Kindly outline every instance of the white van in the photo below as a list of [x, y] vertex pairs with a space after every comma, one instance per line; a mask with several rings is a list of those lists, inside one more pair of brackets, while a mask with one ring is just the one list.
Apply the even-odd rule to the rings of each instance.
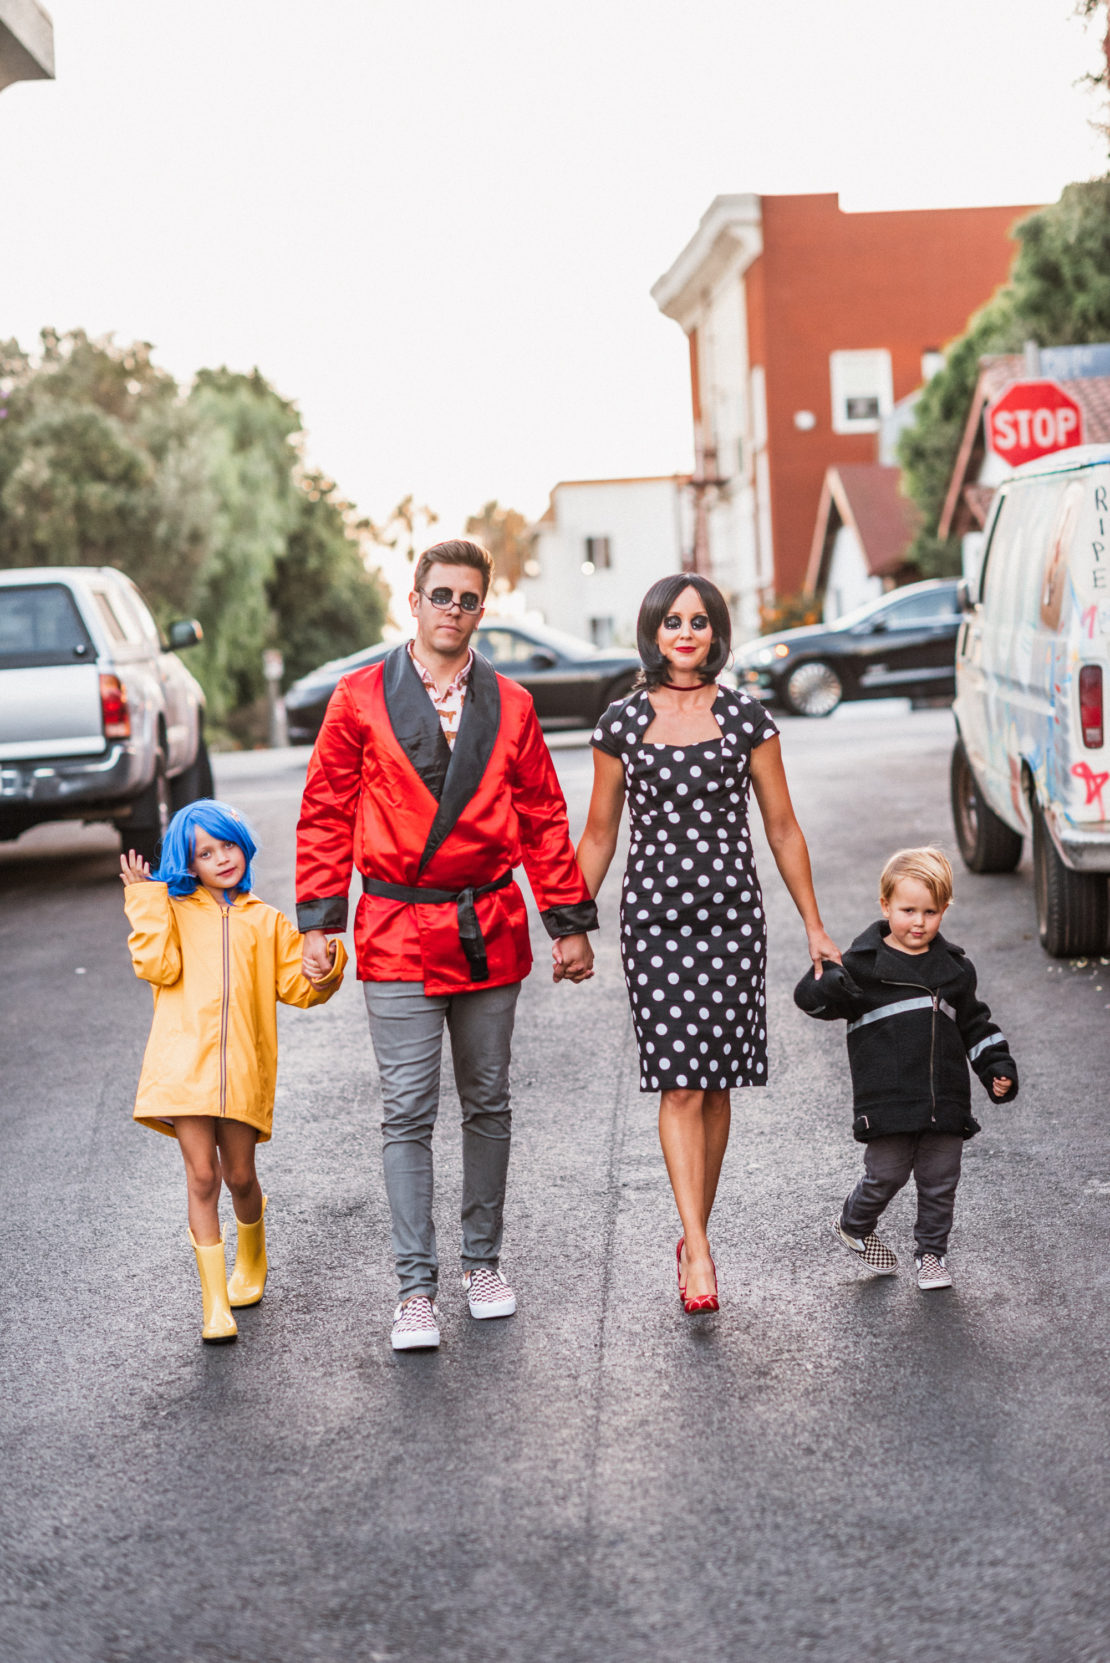
[[980, 573], [961, 593], [965, 619], [957, 639], [955, 715], [958, 735], [951, 766], [951, 796], [956, 835], [964, 862], [972, 872], [1009, 872], [1020, 863], [1024, 835], [1032, 834], [1039, 936], [1046, 951], [1059, 958], [1106, 951], [1110, 913], [1110, 756], [1107, 746], [1105, 703], [1110, 666], [1110, 444], [1069, 449], [1018, 469], [998, 488], [987, 525]]

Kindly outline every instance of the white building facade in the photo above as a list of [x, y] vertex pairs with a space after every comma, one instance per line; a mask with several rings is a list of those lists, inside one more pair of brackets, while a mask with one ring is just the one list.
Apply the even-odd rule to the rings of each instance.
[[879, 599], [884, 592], [883, 579], [871, 572], [857, 531], [850, 525], [841, 525], [835, 535], [828, 578], [823, 597], [822, 620], [828, 625], [865, 604]]
[[728, 598], [741, 640], [759, 633], [760, 605], [774, 590], [765, 375], [762, 364], [752, 368], [744, 288], [744, 275], [762, 252], [761, 203], [757, 195], [717, 197], [702, 220], [695, 237], [651, 291], [656, 303], [689, 337], [695, 447], [695, 484], [691, 494], [695, 567], [713, 579]]
[[545, 623], [600, 646], [635, 646], [635, 622], [644, 592], [662, 576], [682, 571], [692, 540], [692, 519], [686, 474], [638, 478], [567, 481], [554, 486], [547, 512], [533, 527], [533, 550], [518, 587], [528, 613], [539, 614]]

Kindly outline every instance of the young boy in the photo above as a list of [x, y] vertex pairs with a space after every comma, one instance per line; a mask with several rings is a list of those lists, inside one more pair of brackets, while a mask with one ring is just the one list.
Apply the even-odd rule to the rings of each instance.
[[995, 1102], [1011, 1101], [1018, 1093], [1017, 1068], [986, 1004], [976, 996], [976, 972], [963, 951], [940, 935], [940, 925], [953, 893], [952, 869], [940, 850], [928, 847], [900, 851], [888, 861], [879, 880], [882, 916], [854, 941], [841, 966], [827, 962], [818, 981], [811, 969], [795, 989], [795, 1001], [806, 1013], [823, 1020], [848, 1019], [847, 1044], [853, 1085], [855, 1138], [865, 1144], [864, 1174], [831, 1224], [839, 1242], [877, 1275], [894, 1274], [897, 1257], [873, 1232], [882, 1212], [913, 1172], [919, 1197], [914, 1243], [918, 1286], [926, 1291], [953, 1285], [946, 1257], [964, 1141], [981, 1129], [970, 1113], [969, 1061]]

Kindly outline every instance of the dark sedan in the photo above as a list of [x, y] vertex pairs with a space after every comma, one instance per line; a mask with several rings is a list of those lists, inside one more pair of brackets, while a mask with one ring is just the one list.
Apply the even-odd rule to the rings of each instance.
[[[498, 672], [528, 688], [544, 728], [592, 727], [609, 703], [627, 693], [641, 665], [635, 653], [600, 650], [583, 641], [548, 628], [491, 621], [480, 626], [473, 643]], [[372, 664], [392, 649], [383, 643], [329, 663], [292, 684], [284, 696], [290, 743], [314, 743], [331, 695], [342, 676]]]
[[955, 580], [933, 580], [905, 586], [827, 625], [788, 630], [744, 643], [736, 652], [736, 672], [741, 685], [782, 703], [793, 714], [814, 717], [829, 716], [842, 701], [897, 696], [915, 699], [954, 698], [955, 688], [955, 644], [961, 621]]

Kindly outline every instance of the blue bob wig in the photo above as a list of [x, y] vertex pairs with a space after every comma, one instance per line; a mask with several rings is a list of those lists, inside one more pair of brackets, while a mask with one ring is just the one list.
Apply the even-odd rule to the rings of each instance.
[[153, 877], [167, 884], [170, 895], [181, 897], [194, 893], [199, 881], [190, 870], [195, 854], [198, 829], [219, 840], [235, 843], [242, 851], [246, 860], [246, 869], [233, 894], [247, 894], [252, 886], [251, 862], [257, 851], [257, 846], [244, 819], [228, 805], [213, 799], [199, 799], [173, 815], [162, 842], [160, 864]]

